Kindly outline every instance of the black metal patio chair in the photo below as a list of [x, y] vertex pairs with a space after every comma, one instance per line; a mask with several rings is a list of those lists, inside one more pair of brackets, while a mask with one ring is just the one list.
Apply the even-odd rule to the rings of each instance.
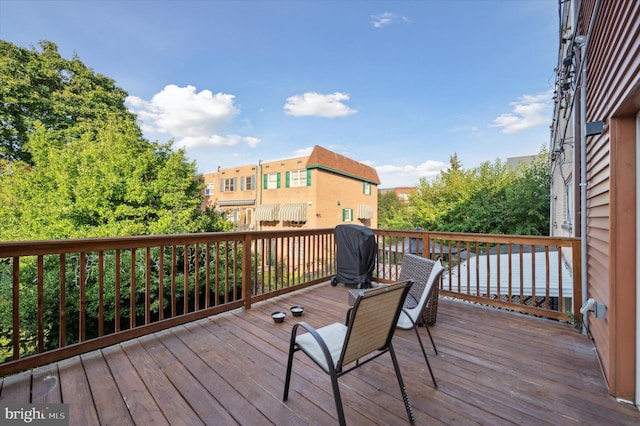
[[[346, 324], [335, 323], [316, 329], [303, 322], [293, 325], [291, 336], [283, 399], [285, 402], [288, 398], [294, 353], [300, 350], [307, 354], [324, 372], [330, 375], [339, 423], [341, 426], [346, 424], [338, 382], [338, 378], [380, 356], [388, 352], [390, 353], [409, 420], [412, 425], [415, 421], [414, 416], [406, 391], [392, 343], [392, 339], [403, 304], [411, 285], [410, 280], [366, 291], [359, 295], [353, 307], [348, 310]], [[308, 332], [299, 334], [302, 329]]]

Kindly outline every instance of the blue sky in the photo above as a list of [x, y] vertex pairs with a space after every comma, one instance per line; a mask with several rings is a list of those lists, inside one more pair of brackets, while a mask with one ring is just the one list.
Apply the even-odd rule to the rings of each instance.
[[75, 54], [96, 72], [110, 77], [129, 94], [127, 106], [138, 114], [147, 139], [165, 141], [173, 138], [177, 147], [183, 147], [200, 172], [306, 155], [317, 144], [377, 168], [382, 188], [417, 185], [421, 177], [431, 179], [449, 164], [449, 157], [456, 152], [465, 169], [508, 157], [535, 154], [548, 144], [558, 40], [558, 4], [556, 0], [519, 0], [325, 1], [91, 0], [0, 0], [0, 38], [23, 47], [36, 46], [41, 39], [56, 42], [63, 57], [70, 58]]

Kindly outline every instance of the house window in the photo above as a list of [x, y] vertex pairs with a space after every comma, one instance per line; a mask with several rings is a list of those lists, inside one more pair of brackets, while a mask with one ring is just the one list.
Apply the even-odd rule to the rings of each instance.
[[214, 193], [214, 184], [212, 183], [207, 183], [205, 187], [204, 195], [207, 196], [212, 196]]
[[232, 192], [236, 190], [236, 186], [237, 178], [228, 178], [223, 180], [223, 192]]
[[300, 187], [307, 186], [307, 169], [298, 169], [287, 172], [287, 187]]
[[372, 191], [372, 186], [371, 184], [367, 182], [363, 182], [363, 193], [367, 195], [371, 195]]
[[255, 188], [255, 177], [253, 176], [243, 176], [241, 180], [241, 190], [254, 190]]
[[353, 221], [353, 210], [351, 209], [346, 208], [342, 210], [342, 215], [344, 223], [345, 222], [349, 222]]
[[280, 188], [280, 173], [271, 173], [269, 174], [265, 174], [264, 177], [264, 189], [275, 189]]

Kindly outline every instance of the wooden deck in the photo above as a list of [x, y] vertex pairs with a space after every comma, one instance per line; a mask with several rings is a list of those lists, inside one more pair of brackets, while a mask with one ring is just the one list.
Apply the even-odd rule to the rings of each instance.
[[[5, 378], [0, 383], [0, 403], [69, 403], [71, 424], [209, 425], [328, 425], [337, 423], [329, 378], [303, 354], [296, 354], [289, 400], [283, 404], [282, 397], [289, 337], [292, 325], [299, 319], [317, 327], [344, 319], [348, 299], [346, 286], [321, 285], [255, 305], [251, 310], [216, 316]], [[439, 387], [434, 389], [413, 331], [396, 331], [394, 344], [418, 425], [435, 424], [600, 425], [605, 424], [640, 425], [640, 413], [636, 407], [617, 402], [608, 395], [592, 343], [570, 326], [517, 314], [440, 299], [437, 322], [431, 329], [439, 351], [437, 357], [431, 348], [425, 330], [421, 329]], [[339, 379], [347, 422], [356, 425], [400, 425], [408, 423], [390, 358], [386, 355]], [[297, 319], [288, 314], [284, 324], [274, 324], [269, 315], [273, 310], [285, 310], [294, 305], [303, 305], [306, 313]]]

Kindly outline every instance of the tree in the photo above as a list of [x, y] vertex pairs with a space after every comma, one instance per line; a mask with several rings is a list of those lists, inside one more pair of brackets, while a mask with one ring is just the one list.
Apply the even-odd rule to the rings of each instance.
[[533, 164], [519, 166], [517, 170], [510, 170], [498, 159], [494, 163], [486, 162], [471, 170], [464, 170], [455, 155], [450, 158], [450, 167], [431, 182], [422, 179], [415, 195], [411, 196], [411, 208], [412, 222], [420, 228], [448, 232], [488, 233], [535, 235], [547, 235], [549, 216], [549, 170], [548, 155], [544, 147]]
[[4, 162], [0, 167], [0, 240], [76, 238], [155, 234], [185, 233], [222, 230], [223, 220], [216, 220], [216, 212], [200, 210], [202, 183], [196, 177], [195, 163], [188, 163], [182, 150], [173, 151], [170, 144], [150, 143], [140, 138], [135, 123], [117, 121], [112, 118], [92, 132], [84, 131], [83, 136], [63, 146], [57, 146], [55, 138], [51, 141], [51, 133], [40, 125], [32, 134], [23, 148], [31, 157], [33, 166], [21, 161]]
[[448, 225], [443, 229], [442, 219], [448, 216], [454, 207], [470, 197], [471, 188], [469, 173], [465, 172], [455, 153], [450, 159], [450, 167], [430, 182], [424, 178], [420, 180], [417, 192], [410, 196], [412, 215], [412, 220], [416, 226], [422, 229], [441, 230], [439, 231], [451, 230]]
[[21, 160], [31, 165], [31, 156], [23, 147], [38, 122], [50, 133], [49, 140], [64, 144], [68, 139], [80, 136], [78, 132], [86, 129], [77, 125], [81, 123], [103, 121], [108, 117], [117, 117], [125, 121], [135, 120], [135, 116], [128, 111], [124, 103], [127, 92], [116, 86], [113, 80], [100, 74], [96, 74], [75, 56], [70, 61], [59, 56], [55, 43], [48, 41], [39, 42], [40, 50], [22, 48], [8, 42], [0, 40], [0, 110], [0, 160]]
[[164, 144], [145, 140], [133, 114], [129, 113], [124, 104], [126, 92], [116, 86], [110, 78], [95, 73], [75, 57], [71, 60], [61, 58], [53, 42], [40, 42], [41, 51], [23, 49], [0, 40], [0, 76], [4, 84], [0, 85], [0, 119], [3, 125], [0, 134], [0, 239], [7, 240], [74, 238], [196, 232], [228, 230], [230, 224], [212, 209], [201, 210], [203, 183], [196, 176], [195, 163], [188, 162], [183, 150], [173, 151], [171, 142]]
[[551, 180], [549, 154], [547, 150], [543, 148], [532, 164], [521, 166], [516, 172], [518, 178], [506, 190], [506, 209], [505, 219], [513, 233], [529, 235], [548, 235], [550, 219], [550, 184]]
[[394, 229], [398, 230], [405, 229], [413, 229], [409, 215], [407, 204], [400, 199], [395, 192], [391, 191], [383, 193], [379, 192], [378, 201], [378, 227], [382, 229]]

